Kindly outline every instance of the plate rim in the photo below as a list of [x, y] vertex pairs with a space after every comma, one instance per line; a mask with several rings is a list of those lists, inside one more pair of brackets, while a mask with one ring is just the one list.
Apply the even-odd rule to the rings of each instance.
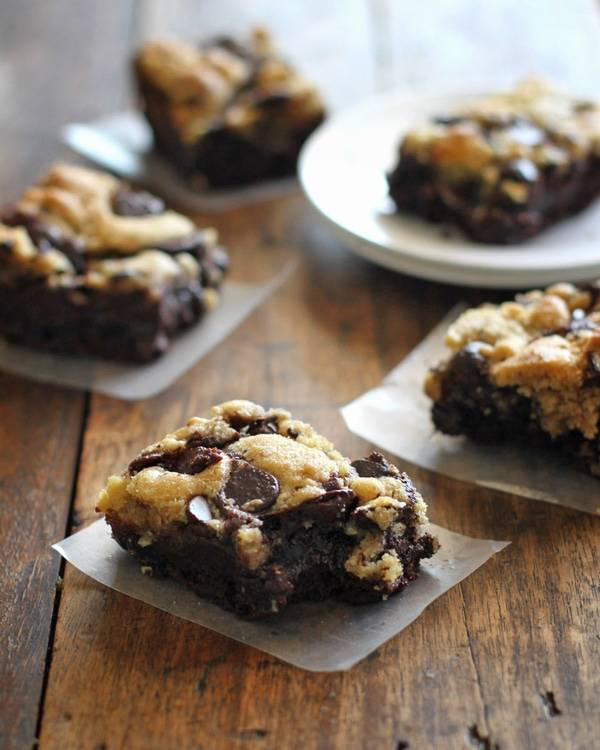
[[[480, 88], [472, 91], [458, 90], [439, 92], [429, 91], [421, 93], [395, 89], [373, 95], [351, 108], [340, 111], [314, 131], [304, 144], [298, 159], [298, 176], [303, 192], [311, 205], [352, 251], [371, 261], [390, 269], [427, 279], [471, 286], [484, 286], [490, 288], [524, 288], [531, 285], [552, 283], [561, 280], [580, 281], [600, 273], [600, 252], [596, 260], [583, 259], [574, 265], [570, 257], [555, 259], [550, 266], [532, 266], [525, 261], [514, 268], [501, 263], [498, 255], [507, 251], [518, 255], [519, 245], [488, 245], [473, 242], [474, 247], [496, 256], [490, 258], [491, 265], [484, 265], [483, 259], [473, 262], [444, 262], [444, 260], [420, 257], [418, 249], [412, 249], [379, 242], [340, 222], [336, 217], [330, 216], [313, 191], [311, 173], [314, 155], [324, 141], [348, 122], [355, 123], [361, 118], [372, 116], [384, 107], [399, 107], [403, 105], [433, 106], [437, 102], [460, 100], [464, 102], [486, 96], [490, 91]], [[589, 242], [576, 245], [582, 249], [590, 246]], [[402, 136], [401, 125], [398, 131], [397, 144]], [[444, 244], [443, 237], [436, 236], [440, 246]], [[439, 230], [439, 225], [431, 225], [432, 231]]]

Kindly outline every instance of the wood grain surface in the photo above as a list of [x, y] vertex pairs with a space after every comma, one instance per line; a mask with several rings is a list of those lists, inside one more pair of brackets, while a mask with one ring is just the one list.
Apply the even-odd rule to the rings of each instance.
[[[235, 278], [257, 278], [291, 259], [299, 264], [293, 276], [227, 339], [164, 394], [136, 404], [49, 387], [0, 375], [0, 482], [3, 543], [1, 633], [8, 647], [0, 649], [0, 747], [50, 749], [184, 748], [269, 750], [293, 748], [410, 750], [423, 749], [593, 748], [599, 744], [600, 646], [599, 619], [600, 519], [452, 481], [406, 465], [428, 500], [432, 521], [473, 536], [513, 540], [506, 550], [430, 606], [416, 622], [350, 671], [336, 674], [311, 674], [100, 586], [67, 564], [61, 592], [55, 593], [59, 562], [48, 546], [69, 530], [94, 519], [94, 498], [108, 474], [120, 470], [139, 449], [212, 404], [237, 396], [287, 408], [332, 438], [344, 453], [355, 458], [371, 448], [345, 430], [337, 408], [374, 385], [411, 349], [458, 299], [478, 300], [478, 293], [396, 276], [347, 253], [298, 194], [197, 219], [216, 226], [231, 249]], [[217, 2], [126, 2], [78, 3], [73, 0], [15, 2], [0, 7], [0, 86], [9, 91], [11, 107], [0, 119], [4, 148], [1, 193], [7, 199], [61, 153], [55, 130], [70, 120], [112, 112], [128, 101], [126, 63], [130, 49], [144, 37], [166, 29], [199, 36], [265, 19], [298, 60], [304, 57], [313, 75], [322, 74], [326, 91], [336, 107], [378, 88], [382, 65], [397, 85], [399, 52], [387, 57], [381, 11], [411, 50], [418, 46], [399, 11], [379, 2]], [[424, 51], [405, 79], [420, 80]], [[566, 81], [577, 74], [578, 65], [568, 59], [562, 69]], [[464, 19], [474, 3], [453, 3]], [[522, 5], [501, 0], [498, 14]]]

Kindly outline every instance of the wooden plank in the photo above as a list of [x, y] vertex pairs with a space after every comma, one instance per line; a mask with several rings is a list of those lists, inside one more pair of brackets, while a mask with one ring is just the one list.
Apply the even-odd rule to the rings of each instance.
[[27, 748], [34, 740], [55, 596], [55, 588], [60, 564], [56, 554], [51, 552], [49, 545], [64, 535], [67, 525], [83, 410], [83, 396], [64, 390], [35, 385], [4, 374], [0, 374], [0, 483], [1, 510], [0, 545], [3, 551], [3, 563], [0, 569], [0, 629], [2, 645], [0, 649], [0, 684], [2, 688], [2, 711], [0, 715], [0, 745], [4, 748]]
[[[86, 396], [77, 392], [35, 384], [2, 373], [0, 380], [0, 479], [1, 510], [0, 539], [4, 559], [0, 571], [0, 636], [0, 680], [2, 699], [0, 718], [0, 745], [7, 749], [31, 747], [35, 740], [60, 563], [58, 556], [50, 550], [50, 544], [63, 536], [67, 529]], [[116, 62], [108, 52], [123, 40], [122, 28], [128, 25], [127, 3], [103, 11], [98, 6], [86, 8], [62, 0], [49, 4], [38, 0], [27, 3], [3, 3], [0, 42], [2, 57], [0, 91], [4, 104], [0, 116], [3, 148], [0, 199], [8, 202], [64, 151], [59, 146], [58, 125], [82, 114], [97, 114], [112, 100], [114, 107], [127, 87], [106, 80]], [[106, 39], [97, 27], [101, 16]]]

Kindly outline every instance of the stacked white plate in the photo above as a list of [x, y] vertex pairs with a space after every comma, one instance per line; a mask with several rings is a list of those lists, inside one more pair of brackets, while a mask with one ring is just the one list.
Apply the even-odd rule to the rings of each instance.
[[348, 246], [359, 254], [385, 267], [427, 279], [471, 286], [503, 288], [524, 288], [566, 280], [578, 281], [600, 277], [600, 200], [580, 214], [557, 225], [525, 243], [509, 246], [479, 244], [468, 241], [458, 232], [395, 212], [387, 193], [386, 173], [395, 165], [399, 141], [408, 130], [433, 115], [445, 114], [478, 97], [461, 95], [413, 96], [385, 94], [330, 119], [311, 136], [300, 155], [299, 176], [307, 197]]

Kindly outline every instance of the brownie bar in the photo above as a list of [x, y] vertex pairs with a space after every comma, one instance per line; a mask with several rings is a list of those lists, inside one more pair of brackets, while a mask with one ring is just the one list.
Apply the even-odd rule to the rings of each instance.
[[518, 296], [516, 300], [497, 305], [486, 305], [466, 311], [447, 331], [446, 342], [452, 352], [451, 357], [428, 373], [424, 389], [433, 402], [432, 419], [436, 428], [449, 435], [465, 435], [477, 442], [523, 441], [552, 446], [575, 459], [592, 474], [600, 475], [600, 284], [580, 287], [565, 283]]
[[162, 200], [100, 172], [62, 164], [54, 167], [38, 184], [26, 191], [16, 204], [5, 208], [0, 215], [0, 336], [14, 343], [54, 352], [97, 356], [115, 360], [138, 362], [150, 361], [166, 350], [175, 334], [197, 321], [205, 311], [218, 303], [218, 290], [227, 267], [227, 255], [218, 245], [214, 230], [198, 230], [188, 218], [167, 209]]
[[278, 409], [267, 410], [248, 401], [232, 401], [213, 408], [210, 419], [193, 418], [182, 428], [141, 452], [122, 475], [110, 477], [97, 502], [97, 510], [104, 514], [118, 543], [138, 559], [144, 573], [174, 578], [188, 585], [199, 595], [243, 616], [258, 617], [274, 614], [292, 602], [337, 596], [354, 603], [382, 600], [398, 592], [417, 577], [420, 560], [432, 556], [438, 547], [437, 540], [425, 532], [426, 506], [410, 479], [378, 453], [351, 463], [309, 425]]
[[298, 153], [304, 141], [323, 119], [324, 108], [316, 89], [276, 55], [266, 31], [256, 30], [247, 44], [223, 37], [197, 48], [181, 41], [161, 40], [149, 42], [141, 49], [134, 62], [135, 75], [144, 113], [153, 131], [155, 147], [186, 176], [193, 176], [212, 187], [236, 186], [295, 173]]
[[600, 193], [600, 108], [597, 103], [573, 98], [537, 80], [528, 80], [507, 93], [494, 95], [458, 112], [435, 118], [428, 124], [409, 132], [401, 142], [398, 164], [388, 176], [389, 192], [398, 209], [419, 215], [429, 221], [451, 223], [463, 230], [468, 237], [482, 243], [507, 244], [518, 243], [534, 236], [547, 227], [586, 208]]

